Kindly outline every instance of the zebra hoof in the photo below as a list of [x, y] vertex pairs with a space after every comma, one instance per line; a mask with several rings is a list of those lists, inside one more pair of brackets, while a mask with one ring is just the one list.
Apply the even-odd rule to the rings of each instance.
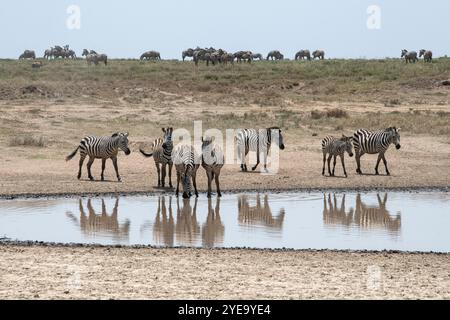
[[217, 195], [219, 197], [221, 197], [222, 195], [219, 191]]
[[94, 178], [93, 177], [89, 177], [90, 181], [94, 181]]
[[120, 177], [118, 177], [118, 182], [122, 182], [122, 178]]

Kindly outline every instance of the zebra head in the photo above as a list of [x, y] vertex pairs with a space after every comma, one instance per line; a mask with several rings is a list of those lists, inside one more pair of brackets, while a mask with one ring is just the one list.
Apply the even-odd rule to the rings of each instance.
[[405, 55], [409, 52], [405, 49], [403, 49], [401, 54], [401, 58], [403, 58], [405, 56], [407, 56]]
[[126, 155], [129, 155], [131, 152], [128, 146], [128, 133], [115, 133], [111, 136], [114, 138], [115, 136], [118, 140], [118, 148], [122, 150]]
[[391, 137], [391, 141], [395, 146], [397, 150], [401, 148], [400, 139], [400, 133], [399, 133], [401, 128], [391, 127], [387, 129], [390, 133]]
[[426, 50], [425, 49], [421, 49], [419, 52], [419, 57], [421, 57], [425, 54]]
[[353, 139], [352, 137], [348, 137], [344, 135], [342, 135], [341, 140], [342, 141], [345, 143], [345, 152], [347, 152], [349, 156], [349, 157], [353, 157], [353, 145], [352, 143]]
[[172, 144], [172, 139], [173, 129], [172, 127], [168, 127], [166, 128], [162, 128], [162, 130], [164, 134], [162, 147], [165, 148], [166, 148], [168, 144]]
[[90, 53], [89, 52], [87, 49], [83, 49], [82, 56], [86, 56]]
[[274, 142], [279, 146], [280, 150], [284, 150], [285, 148], [284, 142], [283, 141], [283, 137], [281, 131], [282, 130], [278, 127], [272, 127], [268, 129], [268, 134], [272, 136], [273, 139], [274, 137]]

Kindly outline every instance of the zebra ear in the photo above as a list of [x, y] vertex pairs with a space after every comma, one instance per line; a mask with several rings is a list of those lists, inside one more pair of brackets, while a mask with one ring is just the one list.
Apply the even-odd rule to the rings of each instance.
[[115, 132], [117, 133], [112, 134], [112, 137], [115, 137], [119, 135], [119, 133]]
[[164, 132], [165, 134], [166, 130], [165, 128], [164, 128], [162, 128], [162, 132]]
[[397, 132], [399, 132], [401, 129], [402, 128], [397, 128]]
[[126, 137], [128, 137], [129, 133], [127, 132], [123, 135]]

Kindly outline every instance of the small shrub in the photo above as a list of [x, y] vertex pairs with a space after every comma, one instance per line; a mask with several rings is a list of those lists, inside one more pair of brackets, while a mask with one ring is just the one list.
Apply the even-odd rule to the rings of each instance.
[[17, 146], [36, 147], [44, 147], [46, 146], [46, 142], [44, 138], [42, 137], [26, 136], [24, 137], [14, 137], [10, 139], [9, 146]]
[[320, 119], [325, 115], [321, 112], [316, 110], [312, 110], [311, 113], [311, 118], [314, 119]]
[[335, 108], [337, 109], [328, 110], [326, 113], [326, 116], [329, 118], [348, 118], [348, 114], [345, 110], [339, 109]]

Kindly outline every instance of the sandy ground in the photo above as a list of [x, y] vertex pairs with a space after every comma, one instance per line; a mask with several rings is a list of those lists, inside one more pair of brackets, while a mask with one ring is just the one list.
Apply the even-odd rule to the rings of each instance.
[[127, 248], [59, 247], [0, 245], [0, 299], [75, 299], [79, 298], [98, 299], [261, 299], [450, 299], [450, 255], [424, 254], [335, 252], [232, 250]]

